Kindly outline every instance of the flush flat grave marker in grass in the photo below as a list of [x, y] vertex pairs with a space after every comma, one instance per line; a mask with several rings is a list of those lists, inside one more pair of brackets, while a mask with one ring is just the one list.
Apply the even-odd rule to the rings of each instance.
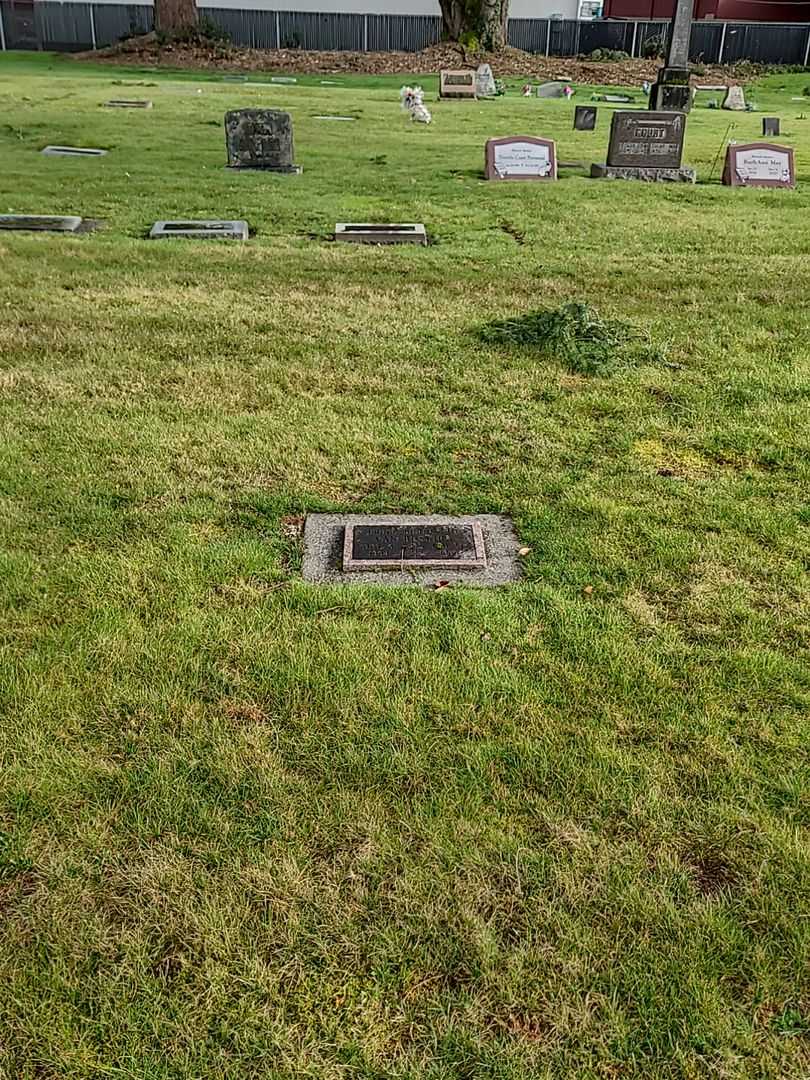
[[428, 569], [482, 569], [487, 566], [481, 525], [474, 522], [443, 524], [389, 524], [383, 523], [349, 524], [344, 528], [343, 571], [370, 569], [391, 569], [417, 567]]
[[186, 220], [168, 221], [157, 221], [152, 227], [149, 234], [149, 239], [170, 238], [219, 239], [248, 240], [249, 229], [247, 221], [202, 220], [192, 221]]
[[335, 227], [335, 240], [342, 242], [385, 245], [398, 244], [415, 244], [423, 246], [427, 244], [427, 236], [424, 224], [416, 223], [393, 224], [349, 223], [337, 223]]
[[455, 517], [447, 515], [400, 515], [310, 514], [305, 523], [302, 574], [307, 581], [328, 583], [435, 586], [439, 582], [486, 586], [501, 585], [518, 579], [521, 573], [519, 544], [510, 519], [488, 514]]
[[84, 148], [54, 145], [49, 145], [42, 149], [41, 153], [47, 156], [62, 156], [95, 157], [107, 155], [108, 151], [104, 149], [92, 148]]
[[0, 214], [0, 229], [7, 230], [74, 232], [81, 226], [83, 220], [80, 216], [68, 215], [64, 216]]
[[352, 122], [356, 120], [356, 117], [347, 116], [325, 115], [316, 115], [312, 118], [322, 121], [333, 121]]
[[121, 99], [112, 99], [104, 103], [104, 107], [109, 108], [149, 109], [153, 108], [153, 102], [149, 100]]

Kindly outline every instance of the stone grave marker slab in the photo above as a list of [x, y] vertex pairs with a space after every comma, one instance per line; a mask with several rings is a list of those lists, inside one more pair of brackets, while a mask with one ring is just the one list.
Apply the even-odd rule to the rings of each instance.
[[726, 110], [735, 111], [746, 111], [746, 105], [743, 86], [729, 86], [722, 104], [721, 108]]
[[352, 243], [384, 245], [399, 244], [408, 244], [427, 245], [427, 236], [424, 223], [389, 223], [385, 224], [363, 223], [336, 223], [334, 236], [336, 241]]
[[494, 96], [496, 93], [496, 88], [494, 76], [491, 67], [488, 63], [483, 63], [477, 68], [476, 75], [476, 93], [478, 97], [482, 98]]
[[766, 137], [780, 136], [780, 118], [776, 117], [763, 117], [762, 122], [762, 135]]
[[488, 180], [557, 180], [556, 146], [554, 140], [525, 136], [489, 139], [485, 148], [485, 175]]
[[150, 230], [149, 239], [172, 238], [217, 239], [248, 240], [249, 230], [247, 221], [203, 220], [163, 220], [155, 223]]
[[149, 100], [112, 99], [104, 103], [104, 107], [112, 108], [153, 109], [153, 102]]
[[7, 230], [74, 232], [79, 229], [82, 224], [82, 217], [70, 215], [63, 216], [2, 214], [0, 218], [0, 229]]
[[476, 96], [476, 72], [471, 70], [442, 70], [440, 74], [440, 98], [461, 99], [469, 99], [474, 100]]
[[47, 156], [62, 156], [95, 157], [107, 155], [108, 151], [104, 149], [90, 148], [83, 148], [53, 145], [49, 145], [42, 149], [41, 153]]
[[347, 571], [419, 567], [426, 569], [482, 569], [486, 567], [486, 556], [480, 524], [474, 521], [442, 524], [406, 524], [374, 523], [345, 525], [342, 570]]
[[228, 168], [255, 169], [288, 174], [301, 173], [301, 168], [293, 163], [293, 139], [292, 118], [288, 112], [274, 109], [248, 108], [226, 112], [225, 123]]
[[564, 96], [564, 90], [567, 83], [560, 81], [551, 81], [539, 85], [536, 89], [536, 96], [539, 98], [552, 98]]
[[305, 580], [326, 583], [435, 586], [439, 583], [489, 586], [505, 584], [521, 577], [520, 545], [510, 520], [499, 515], [480, 515], [456, 517], [445, 515], [397, 515], [309, 514], [305, 522], [302, 573]]
[[613, 113], [606, 165], [594, 164], [591, 168], [591, 177], [618, 179], [636, 179], [648, 181], [671, 181], [696, 182], [695, 170], [681, 165], [686, 124], [686, 113], [673, 111], [620, 110]]
[[763, 142], [746, 144], [730, 144], [727, 148], [726, 157], [722, 180], [723, 184], [730, 186], [795, 188], [794, 152], [792, 148]]
[[313, 118], [317, 120], [324, 121], [354, 122], [357, 118], [350, 116], [324, 115], [314, 115]]
[[575, 106], [574, 121], [574, 129], [582, 131], [591, 131], [595, 130], [598, 112], [597, 107], [593, 106]]

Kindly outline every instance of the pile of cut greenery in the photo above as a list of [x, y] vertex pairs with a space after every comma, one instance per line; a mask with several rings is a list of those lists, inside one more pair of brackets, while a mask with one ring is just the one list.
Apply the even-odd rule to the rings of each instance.
[[651, 343], [648, 335], [628, 322], [614, 319], [604, 319], [585, 302], [570, 302], [556, 309], [542, 309], [519, 317], [492, 322], [481, 328], [480, 335], [485, 342], [518, 348], [566, 364], [571, 371], [583, 374], [608, 374], [619, 368], [663, 361], [663, 351]]

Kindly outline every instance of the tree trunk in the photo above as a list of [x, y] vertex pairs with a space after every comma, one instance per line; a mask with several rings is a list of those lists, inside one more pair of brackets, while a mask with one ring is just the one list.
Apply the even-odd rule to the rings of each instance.
[[155, 0], [155, 25], [157, 30], [170, 33], [175, 33], [197, 25], [197, 9], [196, 0]]
[[476, 39], [483, 50], [499, 52], [507, 43], [507, 27], [509, 0], [440, 0], [445, 35], [452, 41], [460, 41], [467, 37]]
[[481, 26], [479, 34], [480, 43], [485, 50], [495, 52], [501, 51], [507, 43], [508, 0], [481, 0]]

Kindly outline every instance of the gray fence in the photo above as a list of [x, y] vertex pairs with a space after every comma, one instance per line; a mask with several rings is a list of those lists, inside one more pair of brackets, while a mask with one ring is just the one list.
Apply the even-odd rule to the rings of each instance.
[[[210, 7], [200, 9], [200, 13], [222, 28], [236, 45], [265, 49], [288, 48], [363, 51], [418, 51], [441, 40], [442, 24], [439, 16], [423, 16], [272, 11]], [[153, 28], [153, 6], [18, 0], [0, 0], [0, 48], [74, 51], [109, 45], [129, 35], [145, 33]], [[635, 57], [646, 55], [650, 44], [665, 43], [670, 28], [667, 22], [604, 20], [589, 22], [555, 19], [510, 19], [508, 26], [509, 44], [530, 52], [561, 57], [588, 55], [597, 49], [620, 49]], [[690, 48], [691, 60], [709, 63], [728, 63], [745, 59], [758, 62], [807, 65], [810, 52], [810, 25], [704, 21], [693, 25]]]

